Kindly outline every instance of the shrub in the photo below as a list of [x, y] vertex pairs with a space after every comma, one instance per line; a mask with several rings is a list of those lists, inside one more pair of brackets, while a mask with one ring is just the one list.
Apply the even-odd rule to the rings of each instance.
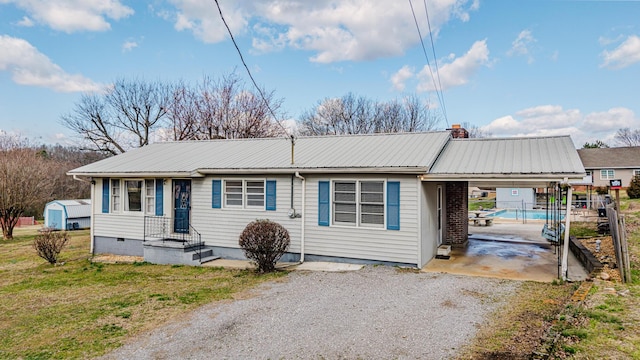
[[51, 229], [45, 229], [34, 238], [33, 246], [39, 256], [47, 261], [51, 264], [56, 264], [58, 260], [58, 257], [61, 251], [67, 243], [69, 239], [67, 232], [57, 232]]
[[276, 263], [288, 249], [290, 242], [290, 237], [288, 231], [280, 224], [265, 219], [254, 221], [248, 224], [240, 236], [239, 243], [246, 257], [256, 264], [258, 272], [264, 273], [274, 271]]
[[630, 199], [636, 199], [640, 198], [640, 175], [635, 175], [632, 179], [629, 186], [627, 190], [627, 195], [628, 195]]

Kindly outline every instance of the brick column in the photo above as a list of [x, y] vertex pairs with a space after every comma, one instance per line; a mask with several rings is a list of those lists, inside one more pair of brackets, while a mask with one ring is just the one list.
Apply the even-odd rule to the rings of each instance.
[[468, 242], [468, 182], [447, 182], [445, 188], [446, 216], [446, 236], [445, 243], [457, 247], [466, 247]]

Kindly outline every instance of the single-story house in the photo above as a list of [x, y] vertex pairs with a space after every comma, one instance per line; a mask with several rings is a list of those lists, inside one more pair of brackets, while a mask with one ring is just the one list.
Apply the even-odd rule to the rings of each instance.
[[50, 202], [45, 205], [44, 213], [45, 227], [58, 230], [76, 230], [89, 228], [91, 224], [91, 199], [80, 199], [78, 200], [55, 200]]
[[[577, 150], [587, 174], [586, 181], [582, 181], [580, 185], [589, 185], [597, 187], [607, 187], [612, 179], [621, 179], [623, 187], [628, 187], [633, 176], [640, 175], [640, 146], [634, 147], [598, 148], [586, 148]], [[587, 183], [590, 179], [591, 183]]]
[[72, 170], [69, 175], [91, 182], [93, 202], [91, 236], [92, 252], [144, 256], [147, 261], [159, 263], [196, 263], [215, 257], [243, 259], [244, 255], [238, 245], [239, 234], [250, 221], [267, 218], [284, 226], [291, 235], [291, 246], [283, 261], [318, 260], [391, 263], [422, 267], [435, 256], [438, 245], [466, 246], [468, 239], [468, 185], [487, 187], [542, 187], [584, 177], [584, 170], [570, 136], [486, 139], [455, 138], [449, 130], [436, 132], [312, 137], [299, 137], [294, 142], [281, 138], [170, 142], [155, 143]]

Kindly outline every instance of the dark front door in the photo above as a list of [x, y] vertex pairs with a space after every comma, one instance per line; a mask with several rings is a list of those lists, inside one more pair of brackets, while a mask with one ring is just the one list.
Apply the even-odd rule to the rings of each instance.
[[174, 233], [189, 233], [190, 208], [191, 180], [174, 180], [173, 183], [174, 205]]

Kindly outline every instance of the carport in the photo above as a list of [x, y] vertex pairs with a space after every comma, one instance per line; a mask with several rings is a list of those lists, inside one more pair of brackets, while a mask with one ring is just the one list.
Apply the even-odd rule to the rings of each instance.
[[[502, 225], [498, 223], [486, 228], [474, 227], [473, 233], [469, 234], [468, 217], [468, 187], [493, 188], [501, 187], [514, 188], [550, 188], [567, 187], [566, 207], [571, 209], [571, 181], [583, 180], [585, 171], [575, 148], [569, 136], [557, 137], [454, 139], [447, 144], [429, 172], [421, 177], [426, 192], [435, 184], [438, 188], [438, 214], [439, 238], [436, 246], [451, 246], [450, 260], [433, 259], [425, 266], [425, 270], [449, 272], [507, 278], [547, 281], [557, 278], [568, 279], [569, 254], [568, 237], [556, 236], [557, 248], [541, 236], [544, 223], [518, 224], [499, 230]], [[566, 217], [565, 234], [569, 231], [571, 217]], [[553, 251], [560, 251], [561, 257]]]

